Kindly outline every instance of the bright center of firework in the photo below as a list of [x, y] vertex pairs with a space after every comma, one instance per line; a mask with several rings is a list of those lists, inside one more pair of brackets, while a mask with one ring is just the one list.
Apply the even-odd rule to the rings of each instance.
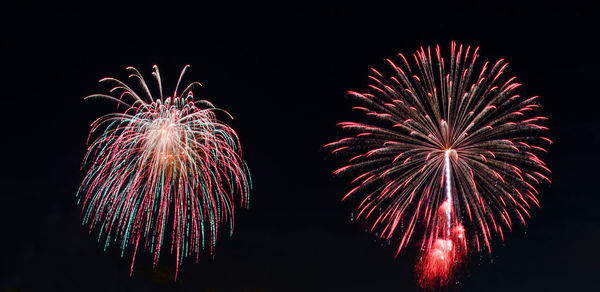
[[159, 156], [158, 162], [173, 164], [177, 159], [179, 153], [178, 149], [180, 149], [179, 145], [181, 144], [181, 132], [179, 129], [179, 125], [170, 118], [158, 118], [150, 123], [147, 135], [147, 142], [146, 147], [155, 151], [151, 152]]

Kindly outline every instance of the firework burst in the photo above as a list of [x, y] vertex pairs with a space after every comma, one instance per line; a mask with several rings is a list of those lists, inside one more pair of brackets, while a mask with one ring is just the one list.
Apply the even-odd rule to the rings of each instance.
[[395, 60], [386, 59], [391, 73], [384, 75], [375, 69], [371, 69], [369, 90], [363, 93], [348, 92], [362, 104], [354, 108], [368, 116], [369, 123], [343, 122], [338, 125], [354, 135], [326, 145], [332, 149], [332, 153], [342, 153], [349, 157], [348, 164], [336, 170], [334, 174], [346, 173], [355, 177], [352, 182], [355, 186], [342, 198], [361, 197], [357, 217], [368, 223], [371, 232], [378, 232], [381, 239], [389, 240], [396, 236], [399, 253], [413, 238], [420, 240], [421, 257], [415, 269], [422, 287], [434, 287], [448, 284], [456, 268], [464, 259], [468, 248], [491, 250], [491, 241], [494, 234], [501, 236], [517, 222], [524, 224], [531, 207], [539, 206], [537, 186], [548, 179], [549, 168], [538, 156], [552, 141], [542, 135], [549, 129], [541, 124], [548, 118], [536, 115], [537, 97], [522, 97], [516, 93], [521, 84], [503, 75], [508, 63], [502, 59], [494, 63], [485, 62], [482, 67], [476, 64], [479, 49], [452, 42], [449, 59], [445, 59], [437, 45], [432, 59], [432, 50], [421, 48], [413, 54], [416, 67], [411, 67], [404, 55], [399, 54]]
[[79, 202], [83, 202], [83, 224], [89, 224], [90, 233], [94, 227], [99, 226], [100, 238], [106, 234], [105, 249], [112, 240], [119, 242], [123, 254], [128, 246], [133, 246], [132, 272], [136, 253], [140, 244], [153, 251], [153, 262], [156, 266], [167, 233], [171, 233], [170, 252], [176, 256], [176, 275], [184, 257], [196, 254], [196, 259], [207, 241], [212, 254], [219, 229], [224, 223], [228, 223], [231, 236], [234, 225], [234, 197], [238, 195], [242, 206], [247, 207], [250, 184], [249, 174], [241, 155], [241, 150], [236, 132], [230, 127], [216, 119], [214, 106], [206, 100], [194, 100], [193, 88], [201, 84], [193, 82], [182, 91], [178, 91], [181, 80], [189, 66], [184, 67], [172, 96], [164, 98], [159, 70], [155, 65], [153, 74], [158, 84], [159, 97], [155, 99], [141, 74], [134, 67], [128, 67], [129, 77], [139, 82], [143, 95], [138, 94], [123, 82], [113, 78], [104, 78], [99, 82], [114, 84], [109, 94], [95, 94], [85, 98], [102, 98], [112, 100], [125, 107], [124, 112], [107, 114], [93, 122], [90, 133], [102, 133], [89, 146], [83, 165], [90, 164], [87, 173], [78, 192]]

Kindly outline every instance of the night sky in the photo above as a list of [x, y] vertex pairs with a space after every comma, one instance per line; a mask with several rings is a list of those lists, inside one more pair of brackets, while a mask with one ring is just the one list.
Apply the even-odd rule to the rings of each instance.
[[[599, 176], [600, 122], [598, 108], [598, 10], [568, 1], [558, 4], [467, 4], [371, 6], [236, 5], [176, 4], [167, 0], [163, 5], [144, 3], [133, 5], [102, 3], [93, 5], [59, 6], [25, 4], [0, 11], [2, 146], [3, 162], [0, 193], [0, 220], [2, 227], [0, 291], [418, 291], [413, 274], [416, 251], [412, 247], [395, 258], [395, 246], [385, 246], [350, 216], [359, 201], [339, 201], [350, 187], [348, 178], [334, 178], [330, 175], [343, 160], [329, 156], [323, 145], [343, 136], [335, 124], [353, 116], [348, 90], [364, 90], [369, 67], [385, 67], [383, 59], [399, 52], [410, 54], [420, 46], [440, 44], [447, 54], [451, 40], [480, 47], [481, 60], [507, 59], [510, 63], [509, 75], [517, 75], [524, 95], [540, 95], [543, 112], [549, 117], [550, 137], [555, 141], [546, 160], [552, 170], [552, 184], [541, 186], [541, 209], [534, 209], [528, 225], [494, 241], [492, 254], [471, 254], [468, 264], [449, 291], [577, 291], [597, 286], [600, 236], [600, 181]], [[116, 104], [103, 100], [82, 101], [87, 94], [107, 92], [97, 81], [108, 76], [126, 80], [125, 66], [135, 66], [148, 80], [154, 63], [160, 67], [164, 87], [171, 91], [184, 64], [192, 65], [185, 80], [204, 83], [197, 95], [232, 113], [234, 120], [219, 116], [237, 131], [254, 183], [249, 210], [237, 209], [234, 237], [221, 230], [213, 257], [205, 250], [197, 262], [188, 257], [174, 283], [174, 260], [165, 248], [157, 267], [153, 270], [150, 251], [139, 249], [133, 274], [130, 278], [131, 250], [122, 259], [117, 244], [104, 251], [96, 230], [89, 234], [81, 218], [75, 195], [84, 173], [80, 168], [91, 121], [116, 109]]]

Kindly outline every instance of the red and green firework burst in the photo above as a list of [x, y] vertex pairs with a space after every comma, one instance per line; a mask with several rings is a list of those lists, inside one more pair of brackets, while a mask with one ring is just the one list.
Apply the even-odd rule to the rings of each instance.
[[134, 67], [128, 67], [129, 77], [139, 82], [143, 94], [138, 94], [123, 82], [113, 78], [104, 78], [99, 82], [113, 84], [110, 94], [95, 94], [85, 98], [102, 98], [114, 101], [125, 108], [123, 112], [107, 114], [93, 122], [90, 134], [99, 133], [97, 138], [90, 143], [84, 162], [89, 167], [78, 193], [79, 201], [83, 202], [83, 224], [89, 224], [90, 233], [94, 227], [99, 226], [100, 236], [106, 235], [105, 248], [113, 241], [118, 242], [122, 250], [122, 256], [128, 246], [133, 246], [132, 271], [136, 252], [140, 245], [151, 249], [154, 255], [153, 264], [157, 264], [161, 250], [170, 231], [170, 252], [176, 256], [176, 273], [183, 258], [196, 253], [196, 261], [200, 250], [208, 242], [212, 254], [219, 228], [225, 223], [229, 224], [230, 235], [233, 231], [235, 200], [247, 208], [250, 184], [249, 172], [243, 160], [237, 134], [232, 128], [216, 119], [215, 114], [216, 109], [210, 102], [203, 100], [194, 100], [193, 89], [201, 84], [193, 82], [182, 91], [178, 91], [181, 80], [189, 65], [183, 69], [172, 96], [164, 97], [158, 68], [154, 66], [153, 74], [158, 84], [158, 98], [153, 97], [143, 77]]
[[469, 248], [490, 250], [492, 235], [497, 234], [501, 237], [518, 222], [524, 225], [531, 207], [539, 206], [537, 186], [546, 180], [550, 170], [538, 156], [552, 142], [544, 136], [548, 128], [540, 124], [548, 119], [536, 114], [538, 97], [522, 97], [516, 92], [521, 85], [515, 81], [515, 77], [506, 78], [504, 72], [508, 63], [502, 59], [494, 63], [477, 64], [478, 48], [452, 43], [449, 58], [444, 58], [438, 45], [435, 50], [421, 48], [413, 54], [414, 66], [400, 53], [394, 60], [386, 59], [389, 69], [385, 74], [371, 68], [369, 89], [365, 92], [348, 92], [362, 104], [353, 108], [367, 115], [367, 122], [343, 122], [338, 125], [353, 135], [327, 145], [335, 153], [342, 153], [349, 157], [348, 164], [336, 170], [335, 174], [345, 173], [355, 177], [352, 182], [355, 186], [343, 198], [362, 197], [357, 214], [384, 240], [397, 239], [399, 253], [413, 238], [419, 240], [422, 253], [416, 268], [420, 284], [424, 287], [433, 287], [447, 284], [456, 268], [464, 259]]

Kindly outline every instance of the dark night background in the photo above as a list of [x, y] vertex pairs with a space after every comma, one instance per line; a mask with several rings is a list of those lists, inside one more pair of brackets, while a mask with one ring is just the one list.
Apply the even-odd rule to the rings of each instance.
[[[0, 11], [1, 34], [2, 170], [0, 194], [1, 252], [0, 291], [417, 291], [412, 271], [416, 253], [407, 251], [394, 258], [394, 246], [384, 246], [349, 217], [357, 201], [340, 202], [340, 197], [349, 187], [347, 178], [331, 178], [331, 173], [342, 161], [329, 157], [321, 146], [341, 136], [335, 124], [351, 116], [351, 101], [344, 92], [366, 88], [368, 67], [384, 67], [383, 59], [398, 52], [411, 53], [418, 47], [440, 43], [446, 52], [452, 40], [481, 47], [481, 59], [507, 58], [511, 71], [523, 85], [522, 94], [542, 96], [543, 112], [550, 117], [551, 138], [555, 141], [547, 160], [553, 172], [551, 186], [541, 186], [541, 209], [534, 210], [527, 228], [518, 228], [502, 242], [496, 240], [492, 255], [474, 254], [452, 291], [578, 291], [597, 286], [600, 234], [598, 155], [593, 154], [600, 146], [600, 121], [598, 113], [597, 9], [568, 1], [558, 4], [428, 4], [298, 6], [177, 4], [167, 1], [160, 5], [149, 3], [134, 5], [104, 3], [69, 6], [23, 4]], [[184, 64], [192, 65], [186, 80], [203, 82], [200, 95], [232, 113], [236, 120], [228, 121], [238, 132], [254, 183], [249, 210], [237, 210], [235, 235], [220, 234], [214, 258], [203, 252], [198, 263], [189, 258], [183, 264], [177, 282], [173, 282], [174, 261], [165, 250], [157, 268], [152, 270], [149, 252], [139, 251], [133, 276], [129, 277], [130, 253], [121, 259], [119, 247], [113, 244], [106, 253], [97, 241], [97, 230], [90, 235], [81, 225], [80, 208], [75, 202], [75, 192], [84, 174], [79, 170], [91, 121], [116, 107], [109, 101], [82, 101], [83, 96], [107, 90], [96, 81], [106, 75], [126, 80], [125, 66], [134, 65], [149, 79], [152, 64], [160, 65], [164, 88], [172, 88]]]

